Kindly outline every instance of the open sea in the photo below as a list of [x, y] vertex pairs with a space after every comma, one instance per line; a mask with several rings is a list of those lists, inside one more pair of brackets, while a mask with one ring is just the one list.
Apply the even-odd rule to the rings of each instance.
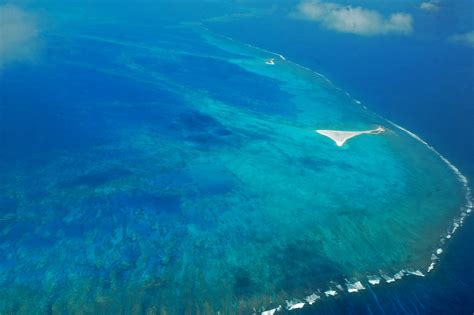
[[[437, 13], [423, 11], [410, 1], [361, 1], [356, 4], [384, 13], [404, 10], [414, 18], [414, 33], [373, 36], [359, 36], [327, 30], [311, 21], [293, 18], [298, 1], [144, 1], [117, 1], [0, 1], [0, 33], [5, 42], [0, 47], [0, 297], [0, 314], [470, 314], [474, 313], [474, 230], [471, 180], [474, 176], [474, 48], [445, 39], [450, 35], [474, 29], [474, 4], [470, 1], [443, 2]], [[339, 146], [315, 130], [373, 130], [381, 126], [383, 133], [360, 135]]]

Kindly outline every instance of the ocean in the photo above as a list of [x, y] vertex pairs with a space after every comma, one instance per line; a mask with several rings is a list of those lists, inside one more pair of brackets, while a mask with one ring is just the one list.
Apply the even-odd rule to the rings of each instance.
[[[225, 2], [74, 2], [70, 4], [30, 2], [1, 7], [16, 24], [10, 30], [25, 30], [34, 16], [37, 25], [25, 49], [11, 57], [5, 48], [0, 70], [0, 245], [0, 314], [274, 314], [283, 313], [326, 314], [470, 314], [474, 310], [473, 223], [469, 217], [472, 207], [469, 179], [473, 177], [474, 140], [472, 131], [474, 62], [472, 48], [444, 40], [446, 35], [472, 27], [472, 3], [461, 1], [436, 18], [402, 1], [389, 6], [377, 1], [373, 10], [408, 10], [416, 20], [414, 35], [360, 37], [317, 28], [314, 23], [291, 17], [296, 2], [246, 4]], [[368, 131], [339, 146], [316, 131]]]

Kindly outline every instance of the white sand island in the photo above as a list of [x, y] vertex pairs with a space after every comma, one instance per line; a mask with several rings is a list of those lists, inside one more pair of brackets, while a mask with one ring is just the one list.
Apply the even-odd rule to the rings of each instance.
[[274, 65], [275, 63], [274, 58], [272, 58], [265, 61], [265, 63], [269, 65]]
[[331, 139], [335, 142], [337, 146], [343, 146], [346, 141], [356, 136], [364, 134], [378, 134], [383, 132], [386, 130], [381, 126], [380, 126], [375, 129], [371, 130], [357, 131], [351, 131], [329, 130], [316, 130], [316, 132], [327, 137]]

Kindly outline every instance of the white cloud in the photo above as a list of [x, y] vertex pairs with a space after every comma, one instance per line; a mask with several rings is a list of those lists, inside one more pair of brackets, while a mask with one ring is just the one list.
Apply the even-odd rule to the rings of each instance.
[[33, 58], [37, 47], [38, 29], [37, 31], [36, 20], [34, 15], [23, 10], [16, 6], [7, 4], [5, 5], [0, 5], [0, 68], [9, 62], [29, 59]]
[[440, 9], [439, 5], [440, 1], [441, 0], [429, 0], [431, 1], [422, 2], [420, 5], [420, 9], [427, 11], [436, 11]]
[[474, 31], [473, 31], [465, 33], [452, 35], [449, 39], [454, 42], [456, 42], [464, 44], [469, 46], [474, 47]]
[[420, 9], [428, 11], [436, 11], [440, 8], [435, 4], [430, 2], [424, 2], [420, 4]]
[[411, 15], [404, 13], [394, 13], [387, 17], [384, 16], [377, 11], [366, 9], [361, 7], [345, 6], [336, 3], [324, 2], [317, 0], [311, 1], [303, 1], [298, 5], [296, 16], [316, 22], [329, 29], [336, 31], [368, 36], [392, 33], [410, 33], [412, 30], [412, 19]]

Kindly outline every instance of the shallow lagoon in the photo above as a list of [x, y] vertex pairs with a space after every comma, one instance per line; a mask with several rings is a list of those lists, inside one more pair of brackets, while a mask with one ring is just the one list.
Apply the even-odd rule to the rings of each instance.
[[[297, 303], [315, 292], [322, 297], [330, 289], [344, 295], [358, 281], [368, 288], [368, 276], [392, 278], [401, 270], [426, 272], [438, 247], [465, 205], [466, 189], [451, 168], [423, 143], [368, 110], [322, 76], [271, 53], [217, 35], [197, 25], [160, 27], [158, 41], [153, 35], [158, 30], [136, 34], [123, 30], [118, 38], [111, 25], [98, 31], [86, 30], [50, 54], [47, 61], [33, 69], [15, 68], [3, 72], [5, 105], [2, 123], [1, 193], [2, 216], [0, 222], [0, 251], [5, 260], [0, 263], [1, 310], [12, 313], [58, 312], [114, 313], [118, 311], [160, 313], [249, 313], [286, 305], [285, 300]], [[315, 129], [365, 130], [380, 125], [388, 130], [381, 134], [353, 138], [342, 147], [315, 133]], [[54, 39], [63, 44], [62, 33]], [[275, 65], [264, 63], [275, 57]], [[20, 82], [36, 82], [25, 87]]]

